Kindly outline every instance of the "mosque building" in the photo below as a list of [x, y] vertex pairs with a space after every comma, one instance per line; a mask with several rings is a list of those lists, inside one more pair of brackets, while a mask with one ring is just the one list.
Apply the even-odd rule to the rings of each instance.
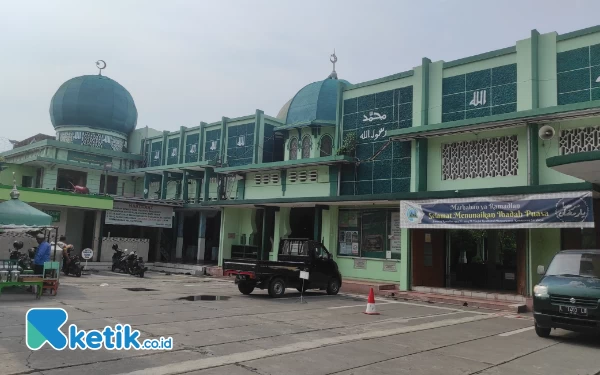
[[[117, 82], [101, 73], [106, 64], [99, 60], [100, 74], [76, 77], [62, 84], [50, 101], [50, 117], [56, 137], [41, 136], [1, 154], [7, 168], [0, 174], [0, 199], [7, 199], [14, 171], [24, 200], [53, 214], [60, 229], [78, 247], [94, 248], [96, 261], [110, 261], [110, 246], [115, 242], [139, 249], [151, 262], [213, 265], [210, 272], [218, 272], [224, 258], [276, 259], [281, 238], [310, 238], [322, 242], [339, 266], [345, 284], [358, 283], [445, 295], [457, 291], [468, 296], [505, 295], [516, 301], [525, 301], [538, 279], [537, 265], [547, 265], [554, 254], [561, 249], [598, 248], [600, 241], [597, 183], [600, 179], [600, 25], [564, 34], [532, 32], [509, 47], [447, 62], [423, 58], [413, 69], [366, 82], [351, 83], [351, 77], [337, 77], [335, 52], [331, 57], [334, 72], [302, 87], [273, 117], [259, 110], [249, 115], [165, 131], [137, 127], [137, 110], [132, 95]], [[74, 194], [75, 186], [87, 189], [90, 194]]]

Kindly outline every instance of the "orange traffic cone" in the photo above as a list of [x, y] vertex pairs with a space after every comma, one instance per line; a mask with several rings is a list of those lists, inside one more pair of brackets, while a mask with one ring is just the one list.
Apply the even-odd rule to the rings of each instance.
[[367, 307], [365, 313], [365, 314], [372, 315], [380, 315], [376, 311], [374, 293], [373, 288], [370, 288], [370, 290], [367, 303]]

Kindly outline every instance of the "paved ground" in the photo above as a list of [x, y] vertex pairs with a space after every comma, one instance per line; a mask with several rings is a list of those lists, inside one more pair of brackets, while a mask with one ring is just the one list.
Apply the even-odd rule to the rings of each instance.
[[[473, 310], [403, 301], [378, 300], [379, 316], [364, 316], [364, 297], [324, 295], [310, 292], [306, 304], [299, 304], [297, 292], [289, 290], [287, 298], [272, 300], [261, 290], [248, 297], [241, 295], [233, 283], [223, 280], [151, 273], [145, 280], [108, 272], [75, 278], [63, 277], [58, 297], [44, 297], [40, 302], [25, 294], [3, 294], [0, 298], [0, 374], [86, 374], [226, 374], [230, 375], [283, 374], [446, 374], [600, 374], [598, 357], [600, 342], [597, 338], [557, 330], [550, 339], [539, 339], [532, 329], [532, 322], [528, 316], [518, 317], [490, 311]], [[74, 323], [81, 329], [99, 329], [119, 323], [128, 323], [141, 331], [143, 338], [173, 336], [175, 349], [168, 352], [130, 351], [55, 351], [46, 345], [39, 351], [29, 351], [24, 342], [24, 318], [28, 307], [64, 307], [69, 313], [69, 324]], [[227, 301], [186, 301], [179, 298], [193, 295], [231, 296]], [[148, 288], [156, 291], [128, 291], [132, 287]]]

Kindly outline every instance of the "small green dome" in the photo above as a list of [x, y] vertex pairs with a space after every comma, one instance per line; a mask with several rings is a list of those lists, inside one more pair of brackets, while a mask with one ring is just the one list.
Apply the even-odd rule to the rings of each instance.
[[282, 107], [277, 117], [281, 120], [288, 124], [312, 123], [322, 121], [336, 121], [336, 115], [338, 88], [341, 85], [350, 83], [346, 81], [328, 78], [322, 81], [315, 82], [308, 85], [303, 88], [289, 101]]
[[62, 84], [51, 100], [50, 107], [50, 114], [52, 123], [55, 129], [61, 126], [84, 126], [127, 134], [134, 130], [137, 122], [137, 110], [131, 94], [119, 83], [105, 76], [97, 75], [86, 75], [71, 79]]

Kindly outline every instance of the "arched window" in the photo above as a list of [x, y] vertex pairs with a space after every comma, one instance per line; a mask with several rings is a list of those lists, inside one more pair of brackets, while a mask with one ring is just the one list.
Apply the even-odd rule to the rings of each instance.
[[303, 159], [310, 158], [311, 141], [311, 137], [307, 135], [302, 140], [302, 157]]
[[332, 137], [326, 134], [321, 138], [320, 145], [320, 157], [322, 157], [331, 156], [332, 152]]
[[289, 154], [289, 160], [296, 160], [298, 155], [298, 139], [295, 137], [293, 137], [290, 141], [290, 145], [289, 149], [290, 153]]

